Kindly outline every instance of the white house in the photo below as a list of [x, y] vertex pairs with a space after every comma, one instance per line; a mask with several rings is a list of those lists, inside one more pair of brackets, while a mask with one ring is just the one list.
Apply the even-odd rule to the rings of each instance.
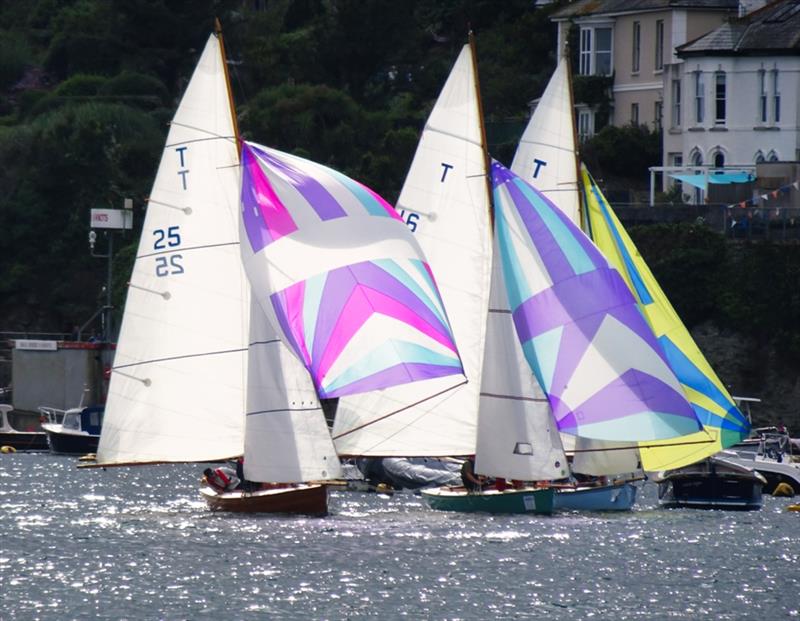
[[760, 162], [800, 160], [800, 3], [796, 0], [779, 0], [742, 17], [735, 18], [693, 41], [678, 47], [676, 51], [677, 61], [666, 69], [663, 76], [664, 119], [663, 163], [668, 167], [689, 166], [753, 166]]

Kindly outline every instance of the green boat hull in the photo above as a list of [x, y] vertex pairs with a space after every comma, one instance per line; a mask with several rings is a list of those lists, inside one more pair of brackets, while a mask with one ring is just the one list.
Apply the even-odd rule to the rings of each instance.
[[475, 512], [499, 514], [511, 514], [530, 513], [548, 515], [553, 513], [555, 490], [551, 488], [540, 488], [508, 489], [503, 491], [489, 490], [478, 492], [468, 492], [462, 488], [445, 488], [425, 489], [421, 493], [432, 509], [438, 510], [470, 513]]

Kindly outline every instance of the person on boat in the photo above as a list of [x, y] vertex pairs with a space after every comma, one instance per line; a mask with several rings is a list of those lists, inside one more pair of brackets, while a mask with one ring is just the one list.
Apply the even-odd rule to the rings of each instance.
[[215, 490], [220, 493], [237, 489], [240, 484], [241, 480], [237, 477], [234, 469], [227, 466], [221, 466], [217, 468], [206, 468], [204, 471], [204, 479], [207, 484]]
[[469, 491], [480, 491], [484, 483], [483, 477], [476, 475], [474, 470], [475, 464], [475, 460], [474, 456], [469, 456], [462, 465], [461, 470], [461, 477], [464, 487]]
[[260, 488], [259, 484], [255, 482], [247, 480], [244, 475], [244, 457], [239, 457], [236, 462], [235, 471], [236, 469], [236, 477], [240, 478], [239, 488], [246, 492], [251, 492]]

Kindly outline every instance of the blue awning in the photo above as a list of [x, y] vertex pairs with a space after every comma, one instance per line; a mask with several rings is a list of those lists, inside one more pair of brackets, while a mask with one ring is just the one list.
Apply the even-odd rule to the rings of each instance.
[[718, 184], [745, 183], [753, 181], [756, 177], [751, 173], [743, 172], [736, 172], [689, 174], [676, 174], [670, 173], [671, 177], [681, 182], [686, 183], [702, 190], [707, 190], [707, 183]]

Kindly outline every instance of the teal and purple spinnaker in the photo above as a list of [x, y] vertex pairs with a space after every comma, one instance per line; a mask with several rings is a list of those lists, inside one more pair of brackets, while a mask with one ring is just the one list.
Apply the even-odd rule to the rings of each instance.
[[528, 362], [548, 397], [559, 431], [588, 438], [615, 441], [639, 441], [664, 439], [693, 433], [702, 427], [622, 277], [579, 228], [543, 195], [496, 161], [492, 165], [496, 226], [506, 288], [517, 334]]
[[254, 295], [282, 334], [286, 343], [305, 364], [321, 397], [336, 397], [452, 375], [463, 381], [463, 371], [452, 333], [433, 275], [413, 235], [391, 206], [372, 190], [336, 171], [304, 159], [246, 142], [242, 152], [242, 256]]

